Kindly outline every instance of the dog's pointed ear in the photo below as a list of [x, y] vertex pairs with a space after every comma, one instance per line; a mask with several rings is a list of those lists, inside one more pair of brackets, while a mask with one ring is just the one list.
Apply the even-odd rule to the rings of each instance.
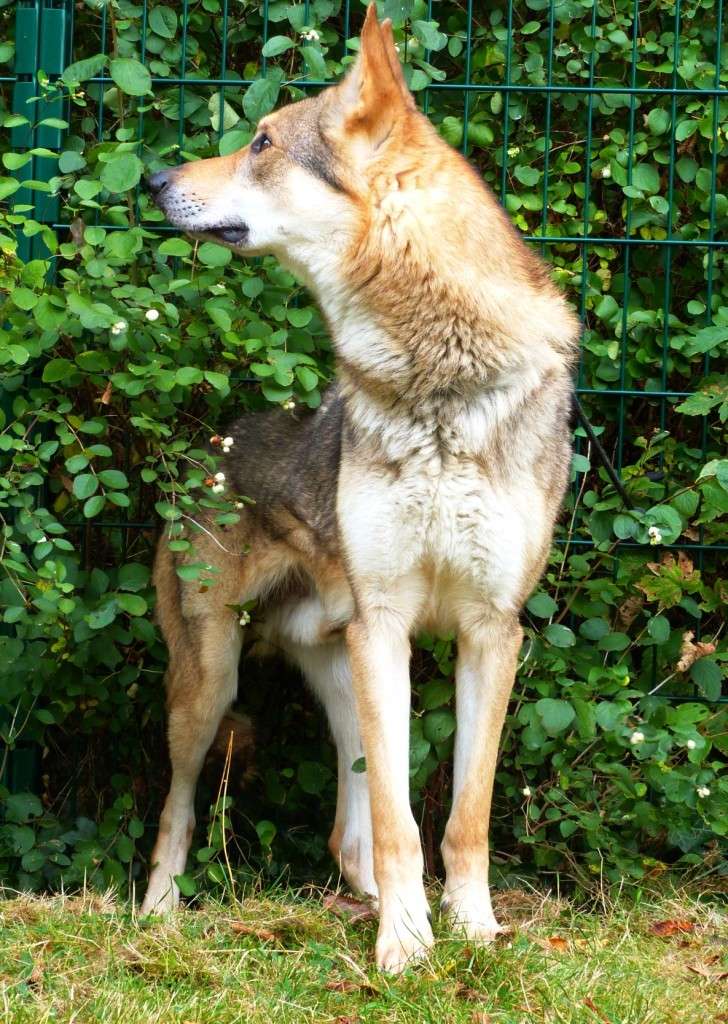
[[406, 86], [392, 36], [391, 22], [387, 21], [380, 26], [377, 20], [375, 3], [370, 3], [360, 38], [360, 53], [352, 69], [338, 88], [340, 107], [347, 132], [355, 133], [366, 138], [375, 151], [390, 134], [396, 121], [404, 114], [415, 109], [415, 103]]
[[392, 74], [397, 84], [403, 99], [405, 106], [411, 110], [416, 110], [415, 100], [406, 83], [395, 42], [394, 41], [393, 28], [391, 19], [387, 18], [381, 24], [381, 29], [385, 50]]

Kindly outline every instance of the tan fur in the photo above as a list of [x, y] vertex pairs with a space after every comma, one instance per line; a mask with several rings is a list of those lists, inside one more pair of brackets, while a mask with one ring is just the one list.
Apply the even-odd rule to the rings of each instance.
[[[274, 253], [317, 293], [336, 351], [338, 381], [315, 416], [301, 424], [300, 445], [279, 417], [256, 435], [260, 454], [231, 463], [239, 490], [257, 498], [236, 526], [197, 534], [194, 558], [221, 570], [214, 586], [182, 584], [175, 574], [175, 559], [161, 545], [156, 567], [160, 622], [170, 648], [168, 687], [173, 780], [144, 909], [171, 909], [177, 898], [170, 876], [184, 867], [196, 766], [234, 694], [236, 675], [232, 659], [241, 642], [229, 605], [259, 600], [261, 639], [296, 662], [326, 707], [339, 755], [339, 793], [330, 848], [350, 884], [379, 897], [378, 965], [396, 972], [433, 942], [422, 878], [422, 853], [408, 798], [409, 640], [420, 628], [458, 633], [454, 803], [442, 846], [447, 875], [442, 903], [456, 926], [474, 941], [489, 941], [498, 931], [488, 891], [488, 822], [498, 745], [522, 637], [517, 615], [543, 570], [570, 464], [568, 412], [579, 324], [539, 259], [527, 248], [488, 189], [417, 110], [403, 77], [389, 22], [378, 25], [373, 3], [363, 26], [360, 57], [342, 84], [262, 119], [256, 142], [236, 155], [175, 168], [156, 184], [159, 206], [183, 229], [221, 239], [241, 254]], [[248, 419], [235, 425], [243, 446], [256, 429]], [[364, 752], [366, 776], [353, 775], [350, 765]]]

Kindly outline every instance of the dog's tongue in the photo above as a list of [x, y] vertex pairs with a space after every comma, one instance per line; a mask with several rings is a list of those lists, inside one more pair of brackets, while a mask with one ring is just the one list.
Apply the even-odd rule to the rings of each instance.
[[247, 226], [241, 227], [220, 228], [216, 233], [219, 237], [230, 244], [234, 244], [242, 242], [245, 238], [248, 232]]

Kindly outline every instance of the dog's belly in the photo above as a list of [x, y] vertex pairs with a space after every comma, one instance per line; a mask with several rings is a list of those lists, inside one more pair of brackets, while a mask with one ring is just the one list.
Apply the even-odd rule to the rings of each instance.
[[389, 592], [403, 577], [420, 579], [421, 597], [418, 624], [433, 629], [455, 629], [466, 607], [487, 605], [499, 611], [515, 611], [520, 607], [532, 576], [534, 562], [539, 561], [550, 530], [542, 497], [531, 475], [503, 482], [497, 478], [489, 478], [474, 460], [463, 458], [442, 459], [437, 456], [409, 466], [394, 481], [388, 473], [345, 474], [340, 483], [339, 520], [346, 555], [355, 576], [367, 590]]

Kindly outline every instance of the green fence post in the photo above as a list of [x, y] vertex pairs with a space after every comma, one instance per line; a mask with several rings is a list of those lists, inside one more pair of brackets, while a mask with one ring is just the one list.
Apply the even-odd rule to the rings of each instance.
[[[11, 144], [15, 150], [42, 148], [56, 150], [61, 144], [63, 129], [40, 123], [48, 118], [63, 118], [63, 102], [60, 98], [33, 100], [41, 92], [37, 76], [41, 70], [52, 80], [60, 75], [67, 63], [71, 36], [72, 8], [69, 0], [36, 0], [31, 4], [21, 4], [16, 11], [16, 51], [15, 66], [16, 82], [13, 95], [13, 111], [28, 118], [28, 123], [11, 129]], [[16, 193], [15, 206], [25, 207], [31, 218], [44, 223], [54, 223], [58, 220], [60, 208], [59, 198], [37, 189], [23, 188]], [[36, 182], [48, 181], [57, 173], [57, 159], [35, 155], [29, 165], [30, 179]], [[39, 235], [28, 238], [21, 234], [19, 241], [19, 255], [23, 261], [47, 257], [48, 252]]]
[[[16, 10], [16, 33], [15, 80], [12, 110], [28, 119], [28, 123], [11, 129], [11, 144], [16, 151], [40, 148], [57, 150], [62, 143], [63, 129], [39, 122], [50, 118], [63, 119], [64, 105], [60, 98], [33, 100], [41, 92], [37, 76], [41, 70], [52, 80], [60, 75], [68, 61], [71, 40], [72, 8], [70, 0], [34, 0], [30, 3], [21, 1]], [[38, 779], [39, 753], [35, 745], [21, 744], [11, 752], [6, 764], [5, 776], [0, 780], [13, 792], [34, 790]], [[39, 222], [52, 224], [58, 221], [60, 210], [59, 198], [35, 188], [25, 187], [16, 192], [14, 203], [16, 210]], [[20, 231], [18, 235], [18, 255], [23, 262], [48, 258], [49, 252], [39, 234], [28, 238]], [[35, 155], [28, 165], [28, 180], [35, 182], [49, 181], [57, 172], [57, 159]], [[8, 413], [9, 397], [0, 391], [0, 402]], [[52, 277], [55, 265], [51, 261], [47, 276]]]

